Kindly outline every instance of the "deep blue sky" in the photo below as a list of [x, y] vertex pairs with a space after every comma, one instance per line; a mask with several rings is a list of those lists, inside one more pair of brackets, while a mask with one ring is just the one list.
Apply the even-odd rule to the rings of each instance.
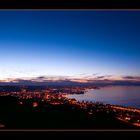
[[44, 75], [62, 75], [66, 76], [70, 75], [87, 74], [91, 75], [95, 73], [102, 75], [135, 75], [140, 76], [140, 11], [78, 11], [9, 11], [2, 11], [1, 9], [0, 14], [0, 79], [4, 78], [15, 77], [28, 77]]

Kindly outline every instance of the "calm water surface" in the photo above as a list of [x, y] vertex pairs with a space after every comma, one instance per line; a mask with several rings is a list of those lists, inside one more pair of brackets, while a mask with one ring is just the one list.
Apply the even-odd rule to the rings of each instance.
[[106, 104], [120, 105], [122, 106], [135, 108], [140, 109], [140, 86], [112, 86], [108, 87], [103, 87], [99, 89], [88, 90], [85, 94], [80, 94], [66, 95], [66, 97], [70, 98], [74, 98], [79, 101], [83, 101], [81, 100], [88, 101], [97, 102], [102, 102]]

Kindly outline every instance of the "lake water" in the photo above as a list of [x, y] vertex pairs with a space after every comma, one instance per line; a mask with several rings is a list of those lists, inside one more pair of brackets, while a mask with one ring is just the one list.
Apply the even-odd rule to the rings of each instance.
[[85, 100], [83, 101], [101, 102], [106, 104], [119, 105], [127, 107], [130, 107], [140, 109], [140, 86], [110, 86], [108, 87], [102, 87], [99, 89], [88, 90], [85, 94], [80, 94], [66, 95], [66, 97], [70, 98], [74, 98], [79, 101]]

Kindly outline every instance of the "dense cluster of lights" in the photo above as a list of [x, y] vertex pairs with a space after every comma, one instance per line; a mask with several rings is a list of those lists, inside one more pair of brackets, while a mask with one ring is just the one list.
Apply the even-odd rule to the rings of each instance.
[[27, 90], [23, 88], [21, 91], [22, 92], [4, 92], [4, 91], [0, 93], [0, 96], [11, 96], [18, 97], [19, 99], [19, 103], [20, 105], [24, 104], [22, 101], [22, 99], [35, 99], [37, 100], [32, 103], [33, 108], [39, 106], [39, 103], [37, 102], [41, 101], [45, 102], [48, 104], [56, 105], [67, 104], [71, 105], [74, 108], [79, 108], [86, 111], [89, 115], [93, 115], [99, 112], [104, 112], [107, 114], [113, 112], [116, 114], [116, 118], [122, 121], [138, 126], [140, 126], [140, 110], [132, 108], [127, 108], [125, 107], [112, 105], [99, 103], [96, 102], [96, 103], [84, 101], [81, 102], [74, 99], [67, 98], [65, 95], [68, 93], [76, 93], [78, 94], [84, 91], [86, 89], [75, 87], [77, 88], [64, 88], [60, 90], [61, 89], [53, 89], [51, 88], [46, 90], [36, 91], [25, 91]]

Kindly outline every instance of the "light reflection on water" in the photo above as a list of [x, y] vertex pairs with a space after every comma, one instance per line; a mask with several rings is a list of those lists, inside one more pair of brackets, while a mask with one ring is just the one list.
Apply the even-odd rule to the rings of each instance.
[[70, 98], [74, 98], [79, 101], [85, 100], [86, 101], [98, 102], [102, 102], [106, 104], [120, 105], [128, 107], [136, 108], [140, 109], [140, 86], [110, 86], [108, 87], [103, 87], [99, 89], [89, 90], [84, 94], [80, 94], [66, 95], [66, 97]]

